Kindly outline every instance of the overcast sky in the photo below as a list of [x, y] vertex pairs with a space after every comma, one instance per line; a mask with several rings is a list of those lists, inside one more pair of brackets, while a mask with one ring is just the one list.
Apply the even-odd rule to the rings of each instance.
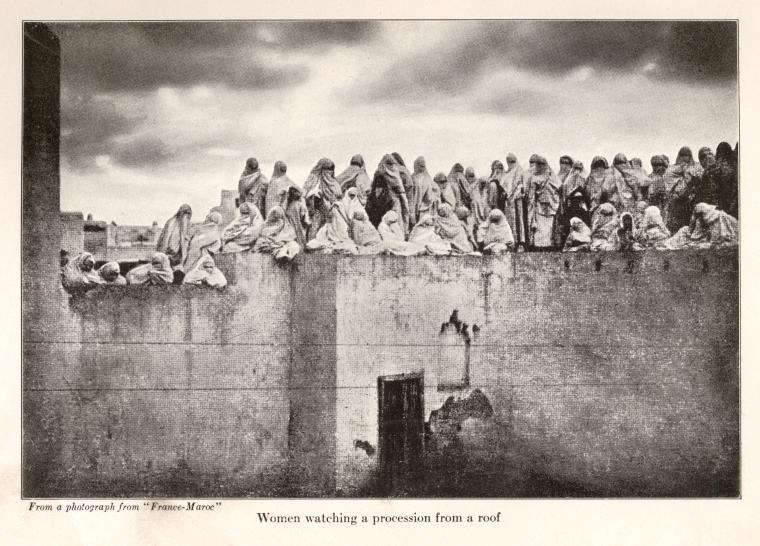
[[736, 26], [732, 23], [474, 21], [142, 23], [53, 24], [61, 40], [62, 60], [61, 121], [61, 208], [124, 224], [163, 223], [184, 201], [191, 205], [197, 220], [219, 202], [221, 189], [235, 189], [246, 158], [254, 155], [268, 177], [276, 160], [285, 160], [290, 178], [301, 185], [320, 157], [331, 157], [340, 172], [356, 152], [364, 156], [370, 176], [384, 153], [399, 151], [410, 167], [417, 155], [425, 155], [431, 176], [458, 161], [487, 175], [491, 161], [514, 151], [524, 166], [530, 153], [545, 155], [554, 167], [563, 153], [589, 164], [592, 155], [642, 157], [647, 165], [651, 155], [665, 153], [673, 160], [680, 145], [714, 147], [724, 139], [733, 145], [738, 137], [736, 66]]

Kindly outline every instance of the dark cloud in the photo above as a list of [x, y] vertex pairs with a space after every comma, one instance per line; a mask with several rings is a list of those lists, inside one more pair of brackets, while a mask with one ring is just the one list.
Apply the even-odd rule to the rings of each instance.
[[113, 149], [113, 138], [119, 135], [129, 134], [144, 121], [144, 117], [130, 117], [121, 112], [111, 101], [96, 100], [89, 96], [63, 96], [61, 112], [61, 154], [74, 170], [85, 170], [94, 168], [94, 160], [97, 156], [110, 154]]
[[301, 64], [272, 63], [262, 54], [268, 51], [313, 50], [343, 44], [355, 44], [371, 39], [376, 33], [377, 25], [369, 22], [307, 21], [303, 22], [205, 22], [159, 23], [60, 23], [52, 26], [61, 39], [63, 83], [69, 86], [102, 91], [123, 91], [148, 90], [163, 86], [187, 86], [208, 83], [240, 88], [280, 88], [301, 84], [308, 76], [308, 68]]
[[175, 151], [160, 139], [152, 137], [148, 137], [138, 139], [116, 146], [112, 148], [110, 157], [112, 162], [128, 168], [149, 168], [164, 165], [176, 157]]
[[585, 65], [602, 72], [623, 73], [642, 70], [650, 62], [656, 67], [647, 73], [649, 77], [708, 84], [732, 81], [736, 76], [737, 26], [732, 22], [577, 21], [488, 21], [484, 22], [463, 22], [443, 47], [400, 59], [365, 87], [364, 98], [374, 101], [400, 99], [433, 93], [458, 96], [478, 81], [487, 71], [517, 68], [538, 73], [562, 75]]

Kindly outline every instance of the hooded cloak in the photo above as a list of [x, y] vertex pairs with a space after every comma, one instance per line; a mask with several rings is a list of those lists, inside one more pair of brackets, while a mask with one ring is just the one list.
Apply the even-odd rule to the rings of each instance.
[[261, 214], [252, 203], [242, 203], [239, 208], [239, 216], [230, 223], [223, 231], [221, 235], [221, 240], [223, 244], [222, 253], [232, 253], [239, 252], [250, 249], [259, 235], [264, 224], [264, 220]]
[[127, 273], [127, 279], [128, 283], [133, 285], [138, 284], [159, 285], [163, 286], [172, 284], [174, 279], [174, 275], [167, 256], [159, 252], [155, 252], [151, 258], [151, 262], [134, 268]]
[[157, 241], [156, 248], [156, 252], [161, 252], [169, 256], [172, 266], [177, 266], [181, 264], [187, 254], [190, 238], [190, 223], [192, 215], [192, 210], [189, 204], [183, 204], [174, 215], [166, 223]]
[[227, 285], [227, 281], [223, 273], [217, 268], [213, 259], [209, 256], [204, 256], [198, 262], [194, 268], [186, 274], [183, 280], [183, 284], [188, 284], [202, 286], [206, 286], [219, 289], [223, 288]]

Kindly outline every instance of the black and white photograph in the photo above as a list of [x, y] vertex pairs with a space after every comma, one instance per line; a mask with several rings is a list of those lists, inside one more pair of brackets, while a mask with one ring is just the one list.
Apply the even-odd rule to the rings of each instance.
[[739, 32], [754, 32], [734, 19], [265, 19], [256, 20], [28, 20], [23, 23], [23, 119], [21, 237], [21, 495], [22, 499], [736, 499], [742, 498], [740, 342]]

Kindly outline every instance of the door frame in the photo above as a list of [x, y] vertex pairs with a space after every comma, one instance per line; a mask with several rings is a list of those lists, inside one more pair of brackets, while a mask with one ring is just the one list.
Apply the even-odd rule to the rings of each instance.
[[384, 424], [383, 415], [385, 384], [393, 382], [414, 379], [420, 379], [419, 397], [420, 401], [420, 413], [422, 421], [419, 433], [421, 446], [423, 451], [420, 455], [420, 459], [424, 457], [425, 441], [425, 436], [424, 429], [425, 417], [424, 390], [425, 386], [424, 371], [378, 376], [377, 380], [378, 390], [378, 464], [379, 475], [382, 480], [385, 469], [385, 447], [383, 443]]

